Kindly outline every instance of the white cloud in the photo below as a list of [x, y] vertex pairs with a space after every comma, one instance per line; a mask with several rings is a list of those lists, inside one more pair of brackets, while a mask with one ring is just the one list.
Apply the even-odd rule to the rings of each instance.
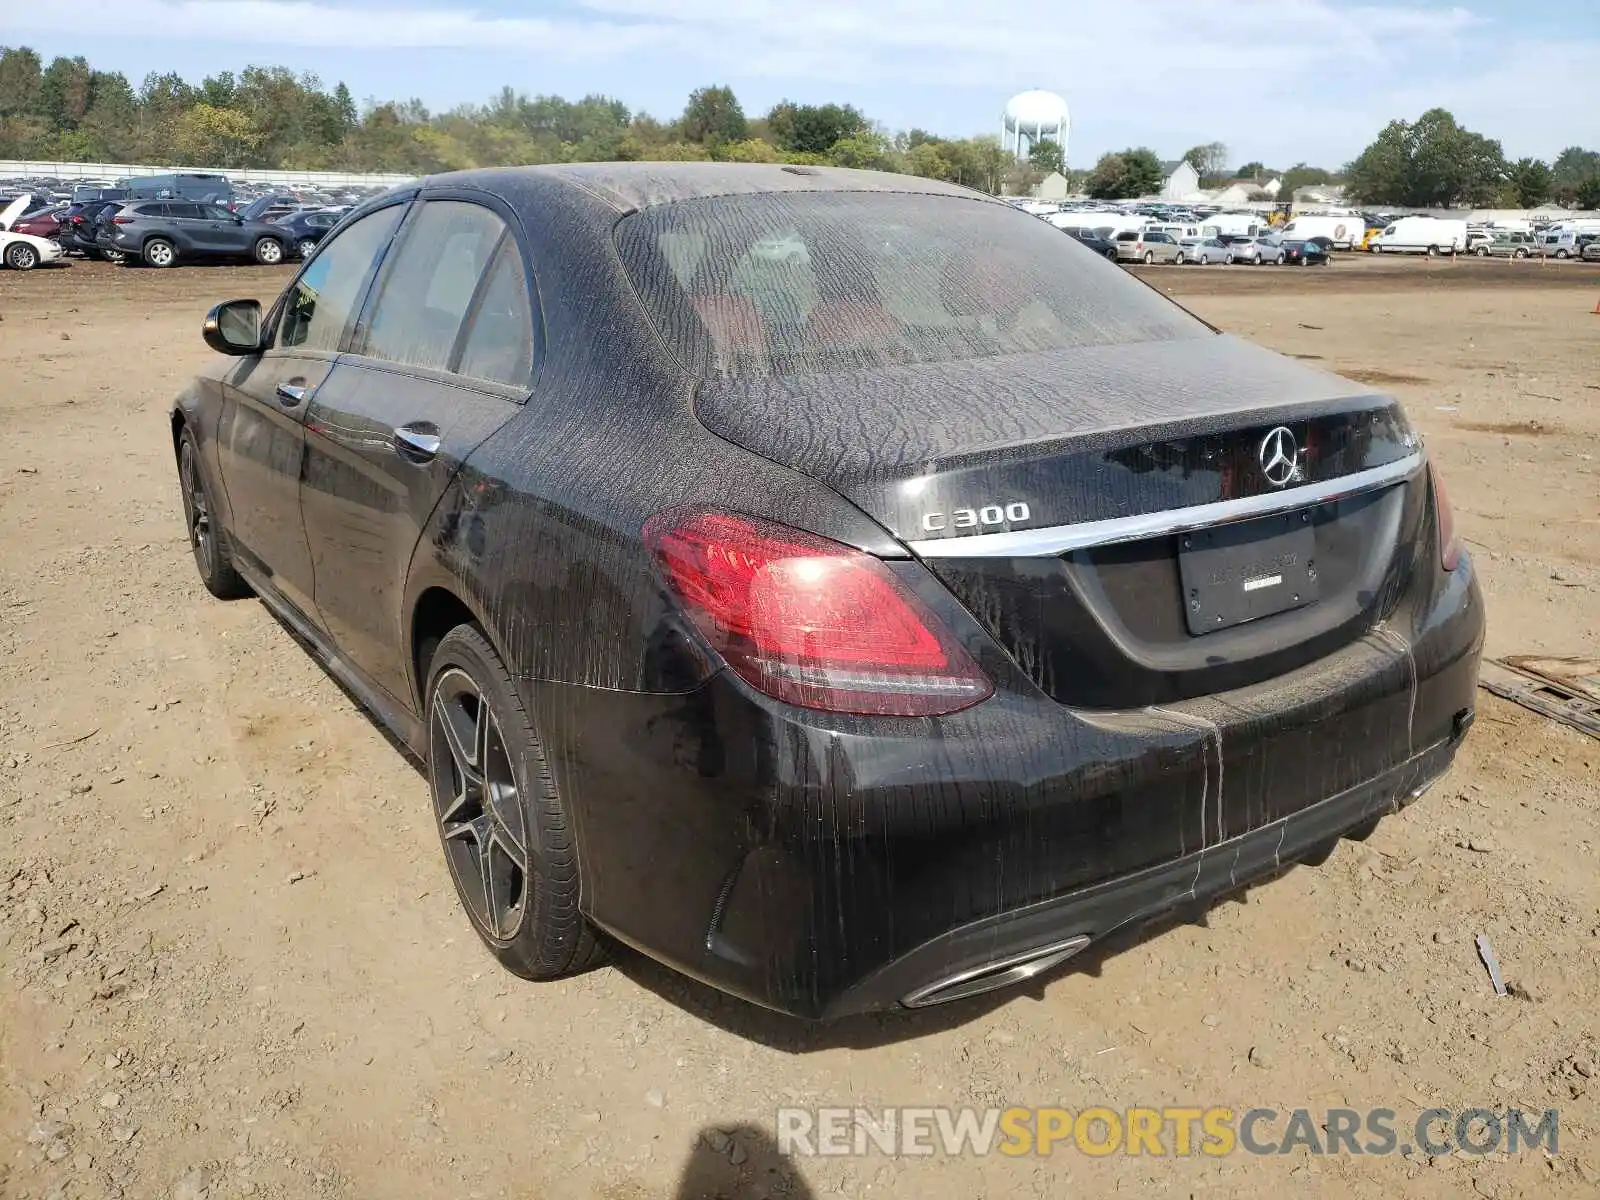
[[[1413, 117], [1432, 104], [1456, 105], [1463, 121], [1505, 142], [1508, 153], [1551, 153], [1551, 142], [1581, 140], [1583, 118], [1600, 104], [1592, 63], [1600, 59], [1600, 31], [1587, 42], [1532, 43], [1465, 6], [1441, 8], [1423, 2], [1353, 5], [1343, 0], [1082, 0], [1056, 7], [1023, 0], [570, 0], [576, 6], [543, 16], [505, 16], [428, 0], [373, 0], [361, 8], [339, 0], [118, 0], [118, 27], [126, 37], [147, 29], [155, 45], [178, 38], [256, 46], [386, 50], [485, 50], [589, 65], [594, 88], [629, 98], [629, 80], [670, 78], [684, 90], [708, 79], [737, 81], [746, 95], [763, 86], [773, 93], [853, 99], [892, 125], [988, 127], [980, 114], [1015, 89], [1043, 85], [1063, 92], [1075, 113], [1074, 161], [1110, 144], [1144, 141], [1171, 155], [1196, 141], [1222, 138], [1243, 158], [1334, 163], [1353, 154], [1392, 116]], [[50, 6], [22, 4], [0, 15], [0, 40], [61, 32]], [[434, 97], [447, 104], [475, 97]], [[417, 90], [397, 81], [395, 93]]]

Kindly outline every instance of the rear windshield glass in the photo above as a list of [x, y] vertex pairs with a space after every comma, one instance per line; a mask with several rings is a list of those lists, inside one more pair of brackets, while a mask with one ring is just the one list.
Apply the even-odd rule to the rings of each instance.
[[862, 370], [882, 365], [960, 360], [1081, 346], [1197, 338], [1210, 334], [1198, 320], [1047, 223], [1003, 205], [956, 197], [836, 192], [714, 197], [653, 207], [620, 221], [616, 236], [623, 265], [660, 330], [698, 374], [737, 378]]

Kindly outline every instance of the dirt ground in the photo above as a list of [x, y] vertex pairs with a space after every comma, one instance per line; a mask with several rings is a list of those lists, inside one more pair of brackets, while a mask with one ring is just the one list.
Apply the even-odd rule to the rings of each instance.
[[[1422, 801], [1318, 868], [1303, 868], [1040, 986], [924, 1013], [806, 1027], [719, 997], [632, 955], [571, 981], [530, 986], [499, 971], [461, 915], [436, 842], [424, 781], [257, 602], [213, 602], [198, 585], [183, 533], [166, 420], [169, 398], [206, 355], [199, 318], [215, 299], [276, 293], [288, 273], [258, 268], [123, 270], [78, 263], [0, 280], [0, 673], [0, 1196], [15, 1198], [538, 1197], [620, 1200], [702, 1196], [975, 1198], [1086, 1195], [1418, 1197], [1595, 1195], [1600, 1177], [1600, 743], [1480, 692], [1480, 719], [1452, 773]], [[1330, 269], [1154, 268], [1141, 274], [1220, 326], [1402, 396], [1448, 481], [1490, 605], [1489, 652], [1600, 653], [1600, 270], [1574, 264], [1384, 261], [1346, 256]], [[1227, 1157], [777, 1158], [770, 1140], [782, 1105], [839, 1105], [1393, 1107], [1406, 1123], [1426, 1106], [1561, 1109], [1559, 1154]], [[1515, 994], [1496, 999], [1472, 941], [1490, 936]]]

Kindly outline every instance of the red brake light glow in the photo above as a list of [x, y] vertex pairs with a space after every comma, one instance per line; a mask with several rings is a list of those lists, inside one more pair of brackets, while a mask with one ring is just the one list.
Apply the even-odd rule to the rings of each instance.
[[1429, 474], [1433, 493], [1441, 564], [1446, 571], [1454, 571], [1460, 561], [1461, 545], [1456, 527], [1453, 513], [1437, 464], [1429, 463]]
[[949, 714], [977, 703], [993, 692], [989, 680], [915, 595], [880, 560], [828, 539], [755, 518], [711, 511], [659, 514], [643, 530], [676, 596], [699, 631], [743, 679], [767, 695], [800, 706], [847, 713], [914, 716]]

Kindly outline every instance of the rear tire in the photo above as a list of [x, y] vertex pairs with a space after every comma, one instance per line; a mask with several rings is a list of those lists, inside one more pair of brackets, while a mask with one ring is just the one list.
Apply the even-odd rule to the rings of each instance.
[[303, 260], [308, 258], [315, 250], [318, 243], [314, 240], [308, 238], [299, 240], [296, 249], [299, 257]]
[[1439, 255], [1439, 248], [1435, 245], [1430, 245], [1427, 249], [1426, 253], [1429, 258], [1436, 257]]
[[285, 252], [283, 243], [271, 237], [262, 237], [255, 242], [252, 251], [252, 256], [258, 264], [271, 266], [280, 264], [284, 260]]
[[602, 960], [606, 947], [579, 910], [580, 868], [570, 817], [554, 785], [541, 744], [503, 662], [478, 627], [461, 624], [445, 635], [430, 654], [425, 708], [429, 782], [444, 853], [460, 899], [478, 935], [505, 968], [526, 979], [547, 980], [585, 970]]
[[1106, 258], [1113, 262], [1119, 261], [1117, 252], [1114, 247], [1104, 252]]
[[127, 257], [123, 252], [116, 250], [97, 250], [95, 253], [106, 262], [113, 264], [121, 264], [127, 262]]
[[1479, 246], [1475, 252], [1480, 257], [1489, 257], [1490, 252], [1487, 246]]
[[1568, 256], [1568, 252], [1564, 249], [1558, 249], [1553, 256], [1558, 259], [1566, 259]]
[[39, 265], [40, 258], [39, 253], [33, 246], [23, 242], [17, 242], [8, 247], [5, 253], [5, 263], [13, 269], [20, 271], [32, 270]]
[[1152, 251], [1146, 251], [1142, 260], [1145, 265], [1152, 265], [1154, 261], [1154, 256]]
[[237, 599], [251, 596], [252, 590], [234, 568], [226, 535], [219, 522], [199, 467], [199, 452], [191, 432], [186, 428], [181, 436], [178, 449], [178, 471], [185, 515], [192, 552], [203, 584], [212, 595], [220, 599]]
[[177, 259], [175, 248], [171, 242], [161, 238], [153, 238], [145, 243], [142, 252], [142, 260], [151, 267], [166, 268], [174, 266]]
[[1514, 251], [1513, 256], [1516, 259], [1523, 259], [1527, 257], [1527, 250], [1519, 248]]

